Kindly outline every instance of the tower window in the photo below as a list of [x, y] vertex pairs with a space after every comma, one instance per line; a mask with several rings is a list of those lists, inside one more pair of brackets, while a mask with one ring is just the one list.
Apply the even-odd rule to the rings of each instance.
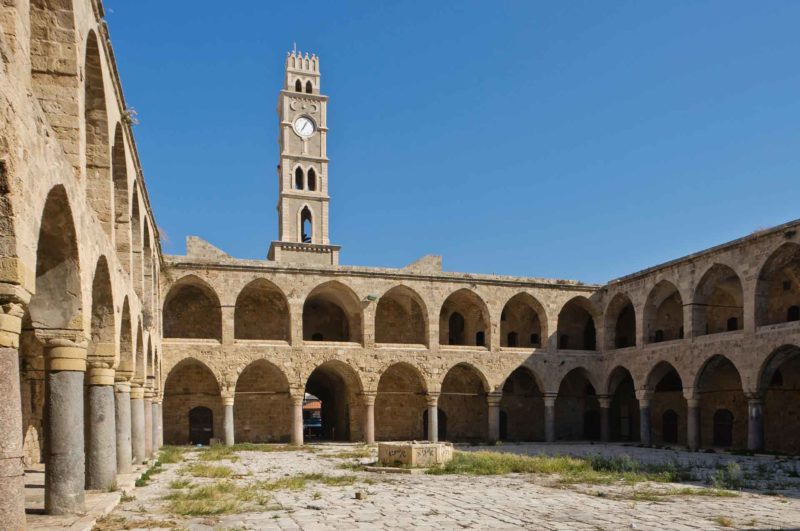
[[309, 168], [308, 173], [308, 190], [313, 191], [317, 190], [316, 189], [316, 176], [315, 171], [313, 168]]
[[295, 91], [298, 92], [302, 92], [302, 84], [301, 80], [297, 79], [295, 85]]
[[307, 81], [306, 84], [306, 93], [310, 93], [309, 94], [313, 93], [313, 87], [311, 81]]
[[302, 168], [298, 167], [295, 171], [295, 177], [294, 188], [300, 190], [304, 189], [304, 176]]
[[301, 241], [304, 243], [312, 243], [313, 233], [312, 216], [311, 212], [308, 207], [304, 207], [301, 213], [300, 219], [301, 223]]

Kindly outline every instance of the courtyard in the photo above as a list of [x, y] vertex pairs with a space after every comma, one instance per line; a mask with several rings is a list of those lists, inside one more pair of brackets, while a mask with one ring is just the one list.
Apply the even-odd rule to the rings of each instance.
[[[800, 459], [768, 456], [735, 456], [724, 453], [701, 453], [610, 444], [575, 443], [571, 444], [515, 444], [492, 446], [459, 446], [453, 466], [427, 474], [391, 474], [366, 471], [363, 465], [375, 462], [376, 448], [358, 444], [322, 444], [296, 448], [278, 445], [240, 445], [205, 449], [167, 446], [134, 491], [123, 497], [119, 506], [95, 526], [98, 531], [125, 529], [249, 530], [258, 529], [666, 529], [788, 529], [800, 527]], [[538, 470], [538, 472], [508, 473], [508, 469]], [[518, 459], [517, 455], [540, 457]]]

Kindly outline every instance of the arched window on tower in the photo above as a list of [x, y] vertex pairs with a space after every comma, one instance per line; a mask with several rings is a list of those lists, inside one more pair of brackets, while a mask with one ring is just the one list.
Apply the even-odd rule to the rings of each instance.
[[295, 85], [295, 91], [298, 92], [302, 92], [302, 83], [300, 79], [297, 79]]
[[302, 168], [298, 167], [295, 171], [295, 175], [294, 188], [300, 190], [304, 189], [304, 176]]
[[311, 82], [310, 80], [306, 82], [306, 93], [310, 93], [309, 94], [313, 93], [313, 87]]
[[311, 212], [308, 207], [304, 207], [301, 213], [300, 219], [301, 225], [301, 241], [304, 243], [312, 243], [313, 233], [312, 216]]
[[308, 173], [308, 190], [313, 191], [317, 190], [316, 189], [316, 174], [314, 169], [313, 168], [309, 168]]

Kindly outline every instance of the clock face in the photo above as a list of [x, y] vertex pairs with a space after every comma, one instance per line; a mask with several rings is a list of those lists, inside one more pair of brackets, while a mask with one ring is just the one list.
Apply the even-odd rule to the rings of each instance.
[[316, 128], [314, 122], [310, 118], [305, 116], [301, 116], [296, 119], [294, 123], [294, 128], [297, 134], [303, 137], [310, 137], [314, 133]]

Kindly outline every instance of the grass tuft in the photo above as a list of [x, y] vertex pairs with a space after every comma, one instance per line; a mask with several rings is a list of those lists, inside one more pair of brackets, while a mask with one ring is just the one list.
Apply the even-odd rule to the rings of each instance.
[[187, 473], [195, 477], [214, 478], [228, 478], [232, 476], [233, 470], [226, 466], [211, 465], [203, 463], [192, 463], [180, 471], [183, 473]]
[[184, 447], [174, 446], [164, 446], [161, 450], [159, 456], [159, 461], [163, 464], [171, 464], [178, 463], [183, 461], [185, 451], [188, 449]]
[[187, 479], [178, 479], [170, 482], [168, 486], [170, 490], [176, 490], [188, 488], [192, 486], [192, 482]]
[[372, 450], [368, 447], [364, 447], [364, 448], [347, 451], [339, 452], [331, 454], [324, 454], [323, 457], [330, 458], [342, 459], [346, 459], [367, 458], [374, 457]]
[[733, 520], [730, 518], [726, 516], [718, 516], [714, 518], [714, 522], [718, 524], [719, 526], [728, 528], [734, 526]]

